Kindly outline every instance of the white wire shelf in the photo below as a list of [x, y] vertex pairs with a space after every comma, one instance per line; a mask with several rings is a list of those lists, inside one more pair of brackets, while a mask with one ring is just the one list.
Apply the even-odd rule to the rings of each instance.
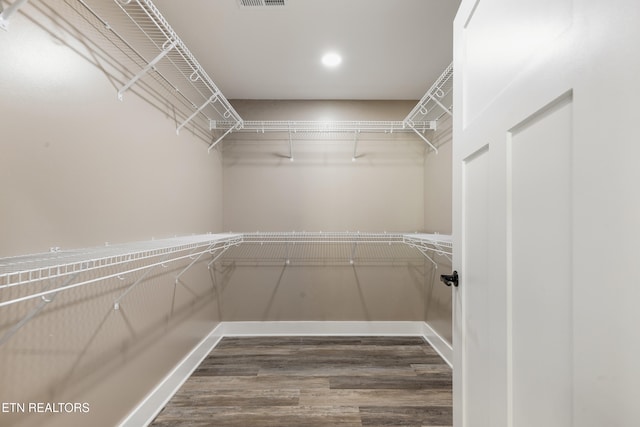
[[50, 252], [23, 256], [0, 258], [0, 308], [25, 301], [37, 301], [26, 315], [0, 336], [0, 347], [57, 297], [60, 292], [111, 279], [125, 280], [123, 276], [143, 272], [132, 276], [131, 281], [113, 302], [113, 309], [119, 310], [122, 299], [155, 269], [180, 260], [187, 264], [175, 277], [176, 285], [182, 275], [205, 255], [210, 255], [212, 259], [208, 263], [208, 268], [219, 259], [235, 263], [249, 262], [274, 263], [285, 265], [300, 263], [307, 265], [326, 265], [330, 263], [347, 263], [351, 265], [396, 265], [401, 262], [416, 262], [422, 259], [418, 254], [422, 254], [437, 267], [432, 255], [442, 255], [450, 259], [452, 248], [450, 236], [431, 234], [336, 232], [257, 232], [253, 233], [230, 233], [197, 235], [72, 250], [60, 250], [54, 247]]
[[232, 262], [237, 265], [290, 265], [294, 266], [361, 265], [396, 265], [409, 262], [421, 262], [423, 258], [419, 253], [403, 243], [402, 234], [394, 233], [322, 232], [274, 232], [270, 233], [243, 233], [243, 244], [233, 248], [226, 253], [222, 259], [223, 262]]
[[403, 121], [406, 126], [424, 121], [432, 120], [437, 121], [446, 114], [452, 115], [453, 103], [452, 95], [453, 87], [453, 62], [442, 73]]
[[[206, 234], [148, 241], [72, 250], [60, 250], [54, 249], [50, 252], [38, 254], [5, 258], [0, 258], [0, 292], [6, 289], [35, 282], [69, 277], [78, 273], [84, 273], [100, 269], [122, 266], [124, 271], [94, 277], [87, 281], [82, 281], [67, 285], [68, 289], [127, 273], [131, 271], [124, 265], [140, 261], [162, 259], [162, 263], [172, 262], [178, 258], [182, 259], [217, 250], [226, 246], [239, 244], [243, 241], [241, 234]], [[64, 289], [58, 287], [44, 291], [39, 291], [8, 300], [0, 299], [0, 307], [21, 301], [53, 294]], [[149, 267], [146, 265], [142, 267], [135, 267], [135, 271]], [[188, 255], [182, 256], [187, 251]]]
[[130, 89], [142, 88], [162, 99], [161, 104], [170, 106], [172, 113], [176, 115], [177, 133], [185, 127], [211, 145], [213, 139], [209, 124], [211, 120], [223, 120], [232, 122], [237, 126], [241, 125], [242, 119], [166, 20], [150, 0], [65, 0], [66, 4], [76, 13], [75, 27], [81, 30], [81, 34], [107, 53], [123, 72], [127, 81], [118, 91], [117, 96], [122, 100]]
[[297, 232], [266, 232], [242, 233], [244, 243], [275, 244], [275, 243], [294, 244], [336, 244], [341, 243], [345, 244], [362, 243], [376, 244], [383, 243], [403, 243], [402, 237], [402, 233], [342, 232]]
[[[384, 133], [407, 132], [414, 132], [413, 128], [409, 127], [402, 121], [243, 121], [241, 127], [231, 121], [211, 121], [211, 129], [227, 130], [231, 129], [235, 132], [253, 132], [257, 133], [274, 132], [305, 133]], [[436, 121], [422, 121], [411, 124], [417, 129], [423, 132], [427, 130], [434, 130], [436, 125]]]
[[384, 265], [420, 261], [426, 258], [437, 266], [434, 257], [438, 254], [450, 259], [452, 249], [450, 236], [434, 234], [422, 234], [359, 232], [257, 232], [253, 233], [243, 233], [243, 243], [229, 250], [221, 260], [226, 261], [266, 264], [274, 263], [278, 264], [325, 265], [329, 264], [368, 265]]
[[[80, 38], [82, 42], [90, 41], [92, 48], [100, 50], [102, 59], [106, 59], [124, 75], [124, 83], [117, 92], [118, 98], [123, 99], [127, 91], [140, 89], [150, 96], [143, 97], [167, 114], [175, 117], [177, 133], [186, 128], [209, 145], [209, 151], [232, 132], [283, 132], [304, 134], [367, 133], [397, 133], [414, 132], [436, 152], [437, 148], [426, 138], [425, 132], [436, 130], [438, 120], [446, 114], [452, 115], [452, 86], [453, 70], [450, 64], [403, 121], [244, 121], [233, 107], [159, 11], [151, 0], [63, 0], [71, 12], [55, 11], [56, 16], [60, 12], [71, 35]], [[0, 20], [5, 29], [10, 15], [27, 0], [17, 0], [0, 15]]]
[[403, 121], [404, 126], [415, 131], [417, 135], [423, 139], [437, 154], [437, 148], [423, 135], [424, 131], [421, 132], [419, 124], [425, 121], [439, 121], [444, 115], [453, 115], [453, 63], [451, 63], [443, 72]]
[[28, 313], [0, 336], [0, 347], [9, 340], [25, 325], [53, 301], [60, 292], [111, 279], [125, 280], [125, 275], [132, 275], [131, 281], [113, 302], [113, 309], [119, 310], [122, 299], [151, 273], [155, 268], [168, 267], [169, 263], [181, 260], [188, 264], [174, 277], [177, 285], [180, 277], [207, 253], [213, 257], [208, 267], [232, 246], [240, 244], [243, 236], [236, 234], [207, 234], [131, 243], [65, 251], [55, 249], [47, 253], [5, 258], [0, 259], [0, 308], [25, 301], [35, 302]]
[[452, 260], [453, 251], [452, 236], [450, 235], [436, 234], [423, 234], [417, 233], [415, 234], [407, 234], [403, 235], [403, 242], [409, 246], [415, 248], [428, 258], [435, 263], [430, 257], [428, 253], [433, 253], [444, 256], [450, 261]]
[[[430, 251], [449, 256], [452, 254], [451, 236], [438, 234], [403, 233], [341, 232], [255, 232], [253, 233], [230, 233], [197, 235], [80, 249], [70, 250], [59, 250], [55, 247], [51, 252], [22, 256], [0, 258], [0, 291], [9, 288], [39, 281], [64, 277], [77, 273], [120, 266], [138, 261], [153, 260], [159, 257], [164, 258], [162, 262], [172, 262], [172, 254], [182, 254], [186, 251], [190, 252], [188, 256], [225, 249], [243, 244], [264, 245], [328, 245], [382, 245], [403, 244], [422, 251]], [[98, 277], [90, 280], [94, 282], [105, 278]], [[45, 292], [48, 294], [56, 292], [58, 288]], [[7, 305], [7, 301], [0, 301], [0, 306]], [[30, 296], [20, 300], [34, 298]]]

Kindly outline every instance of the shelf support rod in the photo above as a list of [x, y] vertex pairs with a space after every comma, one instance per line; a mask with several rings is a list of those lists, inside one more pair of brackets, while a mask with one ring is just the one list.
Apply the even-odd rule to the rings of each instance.
[[8, 31], [9, 20], [12, 15], [24, 5], [28, 0], [16, 0], [5, 9], [0, 12], [0, 29]]
[[208, 105], [214, 101], [218, 96], [220, 92], [216, 92], [202, 105], [183, 122], [182, 124], [178, 126], [176, 130], [176, 134], [179, 134], [180, 130], [186, 125], [198, 114]]
[[354, 149], [352, 159], [352, 161], [356, 161], [357, 157], [358, 157], [357, 154], [358, 136], [359, 130], [358, 130], [354, 132]]
[[438, 149], [425, 137], [410, 123], [407, 123], [408, 126], [424, 141], [436, 152], [436, 155], [438, 153]]
[[292, 134], [290, 124], [289, 125], [289, 150], [290, 152], [289, 157], [290, 161], [293, 161], [293, 147]]
[[436, 269], [437, 269], [438, 266], [436, 262], [429, 256], [423, 248], [416, 246], [414, 246], [415, 248], [433, 264]]
[[438, 255], [444, 256], [445, 258], [451, 262], [452, 262], [452, 259], [446, 251], [446, 250], [436, 243], [434, 242], [433, 244], [432, 242], [433, 248], [427, 247], [427, 249], [431, 250], [437, 254]]
[[177, 45], [177, 41], [173, 41], [173, 42], [163, 49], [163, 51], [150, 62], [139, 72], [124, 86], [118, 91], [118, 98], [121, 102], [123, 99], [123, 95], [127, 90], [152, 69], [153, 69], [158, 62], [165, 56]]
[[[120, 306], [120, 301], [134, 288], [143, 280], [155, 269], [159, 266], [155, 265], [148, 269], [134, 282], [114, 301], [114, 310], [119, 310]], [[170, 255], [169, 253], [159, 265], [161, 265], [166, 262]]]
[[236, 125], [230, 128], [221, 136], [217, 139], [214, 143], [210, 144], [207, 151], [208, 151], [209, 154], [213, 148], [229, 134], [239, 125], [237, 123]]
[[452, 112], [444, 105], [434, 96], [433, 95], [429, 95], [432, 100], [439, 106], [450, 116], [452, 116]]
[[222, 251], [218, 254], [208, 263], [207, 268], [210, 269], [211, 265], [213, 265], [231, 246], [232, 245], [225, 245], [222, 249]]
[[188, 270], [206, 253], [212, 250], [212, 249], [216, 244], [218, 242], [214, 242], [206, 250], [202, 252], [186, 267], [176, 276], [175, 281], [176, 285], [178, 282], [180, 277]]
[[[21, 329], [32, 319], [40, 313], [45, 306], [49, 303], [53, 301], [57, 294], [57, 292], [52, 294], [47, 298], [43, 295], [39, 304], [30, 312], [26, 315], [16, 324], [5, 333], [0, 339], [0, 347], [6, 342]], [[78, 271], [71, 277], [60, 287], [64, 287], [68, 285], [76, 279], [76, 277], [83, 271], [82, 269]], [[44, 291], [48, 290], [49, 286], [48, 285]]]
[[357, 248], [357, 242], [354, 241], [352, 246], [352, 250], [351, 254], [350, 263], [352, 265], [354, 265], [355, 261], [355, 257]]

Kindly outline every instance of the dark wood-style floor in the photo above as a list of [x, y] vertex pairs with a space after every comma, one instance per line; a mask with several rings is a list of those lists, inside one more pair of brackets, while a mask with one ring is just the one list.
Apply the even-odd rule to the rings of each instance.
[[233, 426], [250, 427], [263, 426], [296, 427], [335, 426], [344, 427], [381, 426], [452, 426], [452, 378], [450, 368], [421, 337], [249, 337], [244, 338], [224, 338], [197, 369], [152, 423], [153, 427], [196, 426]]

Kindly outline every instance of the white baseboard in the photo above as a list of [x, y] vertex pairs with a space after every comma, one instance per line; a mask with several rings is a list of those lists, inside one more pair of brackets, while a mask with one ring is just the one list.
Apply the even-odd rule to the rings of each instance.
[[287, 321], [259, 322], [223, 322], [223, 336], [353, 336], [357, 335], [368, 336], [422, 336], [424, 322], [414, 321], [300, 321]]
[[120, 424], [120, 427], [136, 427], [149, 425], [168, 402], [206, 357], [215, 347], [223, 337], [222, 332], [222, 322], [188, 354], [181, 361], [142, 401]]
[[302, 321], [258, 322], [222, 322], [186, 356], [136, 408], [121, 422], [120, 427], [148, 426], [176, 392], [202, 362], [207, 355], [214, 349], [222, 338], [226, 336], [299, 336], [421, 336], [433, 347], [449, 366], [452, 366], [453, 356], [452, 347], [425, 322], [421, 321]]
[[445, 340], [429, 325], [425, 322], [421, 322], [422, 324], [423, 331], [421, 334], [426, 341], [431, 345], [446, 363], [453, 369], [453, 350], [452, 345]]
[[296, 321], [257, 322], [223, 322], [223, 336], [338, 336], [342, 335], [351, 336], [422, 336], [436, 351], [450, 367], [452, 367], [453, 357], [453, 347], [425, 322], [421, 321]]

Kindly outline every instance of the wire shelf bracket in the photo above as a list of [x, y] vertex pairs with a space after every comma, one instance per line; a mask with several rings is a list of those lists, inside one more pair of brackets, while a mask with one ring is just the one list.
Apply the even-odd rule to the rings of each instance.
[[92, 46], [102, 52], [125, 77], [125, 84], [117, 91], [118, 99], [122, 100], [126, 92], [135, 86], [143, 97], [173, 112], [177, 123], [176, 130], [178, 134], [189, 123], [189, 131], [209, 145], [214, 137], [209, 124], [213, 120], [224, 120], [232, 122], [234, 127], [242, 123], [242, 119], [151, 0], [64, 0], [76, 20], [71, 20], [73, 27], [89, 40]]
[[16, 0], [4, 10], [0, 4], [0, 29], [7, 31], [9, 25], [10, 17], [22, 7], [28, 0]]
[[[442, 73], [403, 121], [404, 126], [411, 128], [422, 139], [438, 154], [437, 148], [423, 135], [424, 131], [422, 133], [418, 131], [417, 123], [426, 120], [438, 121], [445, 115], [452, 116], [453, 104], [453, 62]], [[435, 125], [433, 128], [428, 130], [435, 130]]]
[[452, 239], [450, 235], [436, 234], [423, 234], [418, 233], [414, 234], [403, 235], [403, 243], [416, 249], [432, 262], [432, 263], [437, 269], [437, 264], [429, 254], [435, 254], [443, 256], [451, 262], [452, 260], [453, 250]]
[[230, 127], [227, 131], [214, 142], [209, 145], [208, 149], [208, 153], [210, 153], [212, 149], [213, 149], [228, 135], [235, 130], [239, 128], [242, 124], [241, 122], [237, 122], [234, 126]]
[[430, 147], [434, 150], [436, 154], [438, 153], [438, 149], [419, 131], [415, 128], [413, 123], [410, 122], [406, 125], [410, 128]]
[[289, 160], [292, 161], [294, 160], [293, 155], [293, 146], [292, 133], [291, 128], [288, 133], [289, 139]]
[[[129, 286], [127, 288], [122, 294], [118, 296], [114, 302], [114, 310], [119, 310], [120, 306], [121, 300], [149, 275], [153, 271], [159, 266], [163, 266], [165, 264], [161, 263], [162, 264], [157, 264], [152, 267], [147, 269], [144, 273]], [[168, 255], [164, 261], [166, 262]]]
[[173, 41], [167, 46], [163, 48], [162, 52], [153, 59], [128, 82], [118, 91], [117, 95], [119, 100], [122, 101], [123, 99], [123, 94], [141, 78], [154, 68], [156, 64], [170, 52], [177, 45], [177, 41]]
[[[21, 329], [32, 319], [40, 313], [47, 305], [53, 301], [58, 294], [59, 293], [55, 292], [48, 298], [42, 295], [40, 303], [35, 307], [28, 313], [18, 322], [7, 331], [5, 333], [0, 339], [0, 347]], [[61, 287], [63, 288], [68, 285], [75, 280], [81, 271], [78, 271], [65, 281], [65, 283]], [[49, 284], [46, 288], [50, 287], [52, 281], [49, 281]]]
[[186, 125], [206, 107], [210, 104], [215, 101], [220, 94], [220, 92], [218, 92], [213, 94], [210, 98], [195, 111], [181, 124], [176, 128], [176, 134], [179, 135], [180, 130]]
[[359, 155], [357, 154], [358, 142], [358, 136], [360, 132], [358, 131], [354, 131], [354, 147], [352, 159], [352, 162], [354, 162], [358, 159]]

